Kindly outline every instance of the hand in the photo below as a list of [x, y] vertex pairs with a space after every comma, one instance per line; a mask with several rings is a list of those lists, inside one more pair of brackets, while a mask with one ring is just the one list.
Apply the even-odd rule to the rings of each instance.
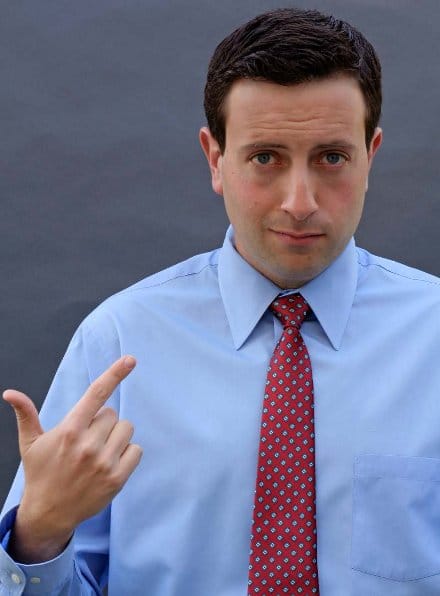
[[8, 550], [15, 559], [23, 563], [34, 563], [48, 560], [58, 555], [64, 548], [78, 524], [102, 510], [121, 489], [141, 459], [142, 451], [139, 446], [130, 443], [133, 433], [133, 427], [128, 421], [118, 420], [115, 410], [103, 406], [118, 384], [130, 373], [136, 363], [134, 357], [128, 356], [118, 360], [93, 382], [79, 401], [58, 426], [47, 432], [42, 429], [35, 406], [26, 395], [14, 390], [6, 390], [2, 396], [14, 409], [17, 420], [20, 452], [24, 467], [25, 487]]

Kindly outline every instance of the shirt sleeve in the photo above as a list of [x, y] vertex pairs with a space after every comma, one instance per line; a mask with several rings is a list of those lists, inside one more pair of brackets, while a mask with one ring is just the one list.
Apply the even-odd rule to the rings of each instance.
[[[101, 594], [101, 589], [106, 583], [108, 572], [108, 554], [110, 506], [97, 515], [84, 522], [77, 528], [74, 536], [64, 551], [53, 560], [38, 564], [24, 565], [13, 561], [6, 551], [10, 533], [15, 521], [17, 506], [20, 501], [24, 483], [23, 473], [21, 465], [5, 503], [0, 521], [0, 596], [88, 596]], [[104, 371], [120, 354], [119, 344], [110, 333], [111, 325], [106, 320], [105, 342], [86, 320], [75, 334], [55, 376], [40, 413], [40, 420], [44, 429], [48, 430], [57, 424], [71, 409], [84, 393], [91, 381]], [[109, 400], [109, 405], [119, 410], [119, 394], [117, 389]]]
[[[6, 551], [10, 533], [14, 523], [17, 507], [8, 512], [0, 522], [0, 539], [2, 548], [0, 550], [0, 596], [9, 595], [18, 596], [24, 594], [35, 596], [46, 594], [62, 595], [71, 593], [68, 588], [72, 585], [74, 571], [74, 540], [70, 541], [63, 553], [54, 559], [44, 563], [29, 565], [20, 564], [13, 561]], [[78, 594], [96, 594], [90, 591], [86, 592], [78, 592]]]

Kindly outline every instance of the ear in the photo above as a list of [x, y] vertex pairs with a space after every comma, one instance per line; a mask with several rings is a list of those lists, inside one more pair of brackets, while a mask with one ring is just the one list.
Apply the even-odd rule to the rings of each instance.
[[372, 161], [374, 157], [382, 143], [383, 139], [383, 132], [381, 128], [377, 127], [373, 135], [368, 152], [369, 167], [371, 167]]
[[[377, 127], [373, 135], [368, 152], [368, 172], [370, 171], [373, 161], [374, 157], [381, 145], [383, 140], [383, 132], [381, 128]], [[366, 185], [365, 191], [369, 190], [368, 189], [368, 176], [367, 174]]]
[[218, 142], [216, 141], [207, 127], [201, 127], [199, 134], [199, 138], [200, 144], [208, 162], [211, 173], [212, 189], [219, 195], [223, 196], [222, 169], [222, 154]]

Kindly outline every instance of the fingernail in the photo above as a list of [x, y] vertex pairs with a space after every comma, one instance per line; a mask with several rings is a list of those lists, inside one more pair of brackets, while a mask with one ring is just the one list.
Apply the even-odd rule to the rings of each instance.
[[124, 360], [124, 363], [127, 368], [130, 369], [134, 368], [136, 362], [135, 358], [131, 356], [127, 356]]

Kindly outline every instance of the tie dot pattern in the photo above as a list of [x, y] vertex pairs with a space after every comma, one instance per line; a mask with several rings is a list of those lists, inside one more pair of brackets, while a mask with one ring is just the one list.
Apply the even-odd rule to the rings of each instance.
[[283, 325], [283, 333], [274, 351], [268, 369], [263, 407], [251, 542], [248, 589], [248, 596], [280, 595], [285, 594], [307, 596], [319, 594], [316, 552], [316, 521], [315, 498], [313, 391], [312, 371], [308, 352], [300, 333], [300, 327], [310, 308], [300, 293], [277, 298], [270, 307]]

